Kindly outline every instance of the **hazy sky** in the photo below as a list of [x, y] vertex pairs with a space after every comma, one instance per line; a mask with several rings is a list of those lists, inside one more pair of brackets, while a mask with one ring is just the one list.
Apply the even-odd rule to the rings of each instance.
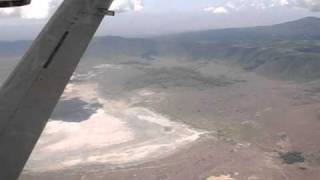
[[[118, 16], [106, 18], [99, 30], [98, 35], [142, 36], [149, 36], [167, 33], [172, 33], [184, 31], [233, 27], [255, 26], [259, 25], [272, 24], [298, 19], [307, 16], [320, 16], [317, 11], [320, 10], [320, 0], [116, 0], [112, 7], [118, 12]], [[62, 0], [33, 0], [31, 6], [26, 7], [0, 10], [0, 40], [32, 39], [36, 35], [47, 20], [50, 15]]]

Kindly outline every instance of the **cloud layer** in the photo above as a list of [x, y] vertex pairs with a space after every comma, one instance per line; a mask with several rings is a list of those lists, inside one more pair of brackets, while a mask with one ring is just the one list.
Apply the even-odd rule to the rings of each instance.
[[[227, 14], [232, 12], [237, 11], [252, 9], [264, 9], [276, 7], [298, 7], [308, 9], [312, 11], [320, 11], [320, 0], [217, 0], [212, 2], [211, 6], [204, 8], [204, 11], [217, 14]], [[19, 17], [27, 19], [42, 19], [48, 17], [53, 10], [63, 1], [61, 0], [33, 0], [31, 5], [23, 7], [15, 8], [8, 8], [0, 10], [0, 17]], [[139, 11], [144, 8], [143, 4], [143, 0], [115, 0], [111, 7], [111, 9], [118, 12], [135, 11]]]
[[234, 11], [238, 11], [252, 9], [256, 9], [260, 10], [265, 9], [276, 7], [296, 7], [308, 9], [312, 11], [320, 11], [320, 0], [219, 0], [214, 2], [211, 6], [204, 8], [204, 11], [213, 13], [217, 14], [226, 13]]
[[[63, 1], [61, 0], [32, 0], [31, 4], [27, 6], [15, 8], [8, 8], [0, 9], [0, 17], [20, 17], [26, 19], [40, 19], [47, 18], [53, 10], [57, 8], [57, 6]], [[142, 0], [115, 0], [110, 8], [118, 12], [135, 11], [139, 11], [143, 9], [143, 4]]]
[[115, 1], [114, 1], [110, 9], [118, 12], [133, 11], [131, 10], [135, 11], [139, 11], [143, 9], [143, 1], [141, 0], [117, 0]]
[[290, 4], [301, 7], [311, 9], [309, 10], [316, 11], [320, 11], [320, 1], [318, 0], [282, 0], [289, 3], [287, 4]]
[[216, 14], [226, 14], [230, 12], [224, 7], [222, 6], [217, 7], [211, 6], [212, 7], [208, 7], [204, 9], [204, 11], [209, 12]]
[[5, 8], [0, 10], [0, 15], [5, 17], [9, 16], [10, 17], [19, 17], [27, 19], [41, 19], [46, 18], [55, 7], [57, 7], [61, 0], [32, 0], [32, 2], [30, 5], [22, 7], [14, 8]]

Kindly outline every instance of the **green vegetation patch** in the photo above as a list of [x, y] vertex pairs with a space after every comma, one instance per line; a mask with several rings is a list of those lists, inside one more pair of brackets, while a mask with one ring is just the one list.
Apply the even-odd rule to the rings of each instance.
[[292, 151], [294, 152], [280, 153], [280, 157], [283, 161], [283, 163], [288, 164], [302, 163], [305, 162], [305, 158], [303, 154], [304, 153], [298, 152]]

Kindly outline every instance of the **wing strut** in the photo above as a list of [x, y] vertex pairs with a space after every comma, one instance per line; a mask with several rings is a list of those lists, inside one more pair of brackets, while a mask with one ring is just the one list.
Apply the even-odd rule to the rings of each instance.
[[0, 91], [0, 180], [17, 180], [20, 174], [47, 122], [50, 117], [52, 112], [88, 45], [105, 15], [115, 15], [108, 10], [113, 0], [65, 0], [44, 28], [20, 62], [4, 84]]

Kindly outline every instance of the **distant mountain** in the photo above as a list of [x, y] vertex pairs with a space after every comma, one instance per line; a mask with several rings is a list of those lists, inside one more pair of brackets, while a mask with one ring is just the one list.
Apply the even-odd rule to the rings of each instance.
[[306, 40], [307, 39], [313, 40], [318, 39], [320, 39], [320, 18], [312, 17], [308, 17], [295, 21], [289, 22], [268, 27], [266, 28], [262, 28], [264, 27], [257, 28], [258, 31], [264, 31], [271, 36], [277, 37], [280, 38], [286, 38], [295, 40], [294, 38]]
[[307, 17], [302, 19], [290, 22], [268, 26], [264, 26], [244, 28], [232, 28], [226, 29], [210, 30], [184, 33], [165, 36], [158, 38], [160, 39], [189, 42], [218, 42], [225, 43], [241, 41], [259, 41], [263, 40], [267, 41], [276, 40], [311, 40], [320, 39], [320, 18], [312, 17]]
[[[176, 55], [183, 55], [193, 60], [204, 59], [218, 59], [231, 61], [237, 63], [247, 70], [253, 71], [271, 77], [291, 80], [308, 81], [320, 79], [320, 18], [312, 17], [308, 17], [299, 20], [270, 26], [265, 26], [246, 28], [241, 28], [225, 29], [202, 31], [185, 33], [165, 36], [157, 38], [158, 41], [170, 44], [170, 52], [176, 52]], [[176, 43], [176, 47], [171, 45]]]
[[[209, 60], [218, 59], [235, 63], [247, 70], [256, 72], [271, 77], [290, 80], [305, 81], [320, 79], [320, 18], [312, 17], [307, 17], [302, 19], [290, 22], [269, 26], [265, 26], [245, 28], [234, 28], [181, 33], [146, 39], [142, 38], [100, 37], [95, 38], [91, 44], [84, 58], [89, 58], [110, 59], [114, 60], [121, 59], [138, 59], [153, 60], [161, 56], [170, 56], [174, 58], [182, 58], [192, 60]], [[27, 41], [19, 41], [17, 42], [0, 42], [0, 58], [4, 57], [21, 56], [31, 44]]]
[[106, 37], [101, 37], [95, 38], [89, 47], [86, 55], [89, 56], [108, 57], [113, 56], [121, 56], [119, 57], [128, 56], [132, 56], [146, 58], [151, 58], [152, 55], [156, 55], [158, 47], [157, 42], [154, 41], [150, 39], [134, 38], [125, 38], [114, 36], [108, 36]]

